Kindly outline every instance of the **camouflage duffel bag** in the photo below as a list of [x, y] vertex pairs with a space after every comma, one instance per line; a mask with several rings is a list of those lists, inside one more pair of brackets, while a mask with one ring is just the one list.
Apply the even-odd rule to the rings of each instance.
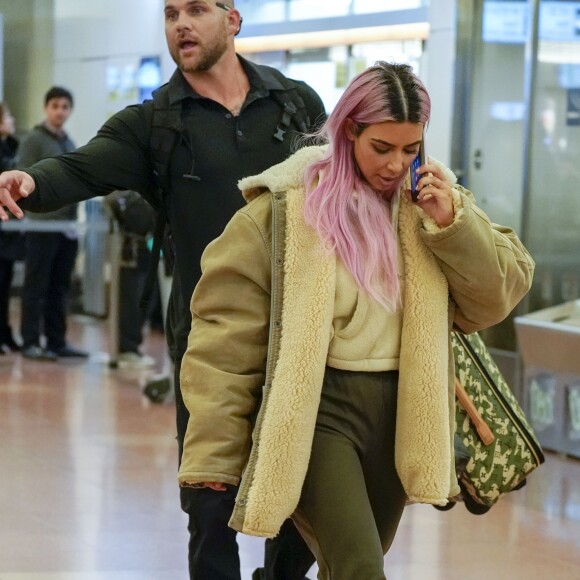
[[505, 494], [524, 485], [526, 476], [544, 462], [542, 450], [522, 410], [478, 333], [466, 335], [454, 332], [451, 337], [455, 361], [456, 383], [456, 468], [463, 499], [468, 509], [474, 513], [484, 513]]

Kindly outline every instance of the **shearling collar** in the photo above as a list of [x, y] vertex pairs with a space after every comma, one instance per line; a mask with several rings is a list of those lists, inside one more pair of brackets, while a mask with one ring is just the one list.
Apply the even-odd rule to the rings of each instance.
[[270, 191], [271, 193], [282, 192], [298, 188], [301, 189], [304, 182], [304, 173], [307, 167], [313, 163], [322, 159], [328, 146], [312, 146], [300, 149], [290, 157], [284, 161], [269, 168], [260, 174], [244, 178], [238, 182], [238, 186], [247, 202], [251, 201], [266, 191]]

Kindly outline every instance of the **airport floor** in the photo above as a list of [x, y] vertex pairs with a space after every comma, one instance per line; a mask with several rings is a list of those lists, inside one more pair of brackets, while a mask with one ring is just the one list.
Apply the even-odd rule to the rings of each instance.
[[[92, 352], [89, 361], [32, 362], [13, 354], [0, 356], [0, 580], [186, 580], [186, 520], [179, 507], [176, 479], [176, 445], [174, 439], [174, 409], [172, 404], [151, 404], [140, 392], [146, 373], [111, 369], [106, 361], [108, 335], [106, 322], [86, 317], [71, 317], [70, 325], [71, 342]], [[511, 494], [484, 516], [473, 516], [461, 505], [442, 513], [429, 506], [414, 505], [406, 508], [395, 543], [384, 561], [388, 580], [513, 580], [580, 580], [580, 461], [548, 452], [546, 465], [533, 473], [526, 488]], [[263, 558], [263, 540], [239, 536], [243, 580], [250, 580], [252, 571]], [[143, 351], [157, 359], [160, 370], [165, 363], [163, 335], [149, 333]], [[315, 568], [308, 574], [311, 580], [317, 577]]]

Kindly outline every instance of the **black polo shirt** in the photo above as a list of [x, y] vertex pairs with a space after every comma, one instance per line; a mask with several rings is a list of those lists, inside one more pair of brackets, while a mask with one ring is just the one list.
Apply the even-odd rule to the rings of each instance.
[[[287, 158], [297, 147], [298, 129], [293, 123], [282, 143], [274, 138], [281, 116], [281, 105], [271, 96], [271, 90], [284, 89], [269, 67], [254, 64], [240, 57], [250, 83], [250, 89], [239, 115], [235, 117], [220, 104], [194, 92], [178, 69], [168, 83], [170, 104], [181, 102], [183, 131], [174, 149], [169, 167], [169, 185], [164, 202], [176, 249], [176, 263], [169, 316], [171, 331], [168, 335], [173, 354], [180, 358], [185, 351], [191, 320], [189, 305], [193, 290], [201, 274], [200, 265], [201, 254], [209, 242], [219, 236], [232, 215], [245, 204], [236, 183], [243, 177], [256, 174]], [[151, 200], [156, 194], [149, 151], [153, 110], [152, 101], [128, 107], [110, 118], [88, 144], [69, 154], [40, 162], [27, 171], [34, 178], [37, 188], [35, 194], [21, 203], [22, 208], [34, 211], [48, 211], [69, 203], [107, 194], [116, 189], [138, 191]], [[305, 83], [293, 80], [297, 92], [305, 102], [307, 112], [313, 126], [324, 117], [324, 107], [318, 95]], [[195, 181], [183, 176], [195, 174]]]

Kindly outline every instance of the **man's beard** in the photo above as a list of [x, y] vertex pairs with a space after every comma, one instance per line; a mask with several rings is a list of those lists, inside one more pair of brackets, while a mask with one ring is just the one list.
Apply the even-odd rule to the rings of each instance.
[[195, 62], [187, 64], [180, 59], [178, 53], [174, 59], [176, 63], [182, 72], [187, 73], [204, 72], [210, 70], [221, 58], [226, 51], [228, 46], [226, 37], [222, 37], [217, 39], [210, 46], [202, 47], [200, 51], [199, 57]]

